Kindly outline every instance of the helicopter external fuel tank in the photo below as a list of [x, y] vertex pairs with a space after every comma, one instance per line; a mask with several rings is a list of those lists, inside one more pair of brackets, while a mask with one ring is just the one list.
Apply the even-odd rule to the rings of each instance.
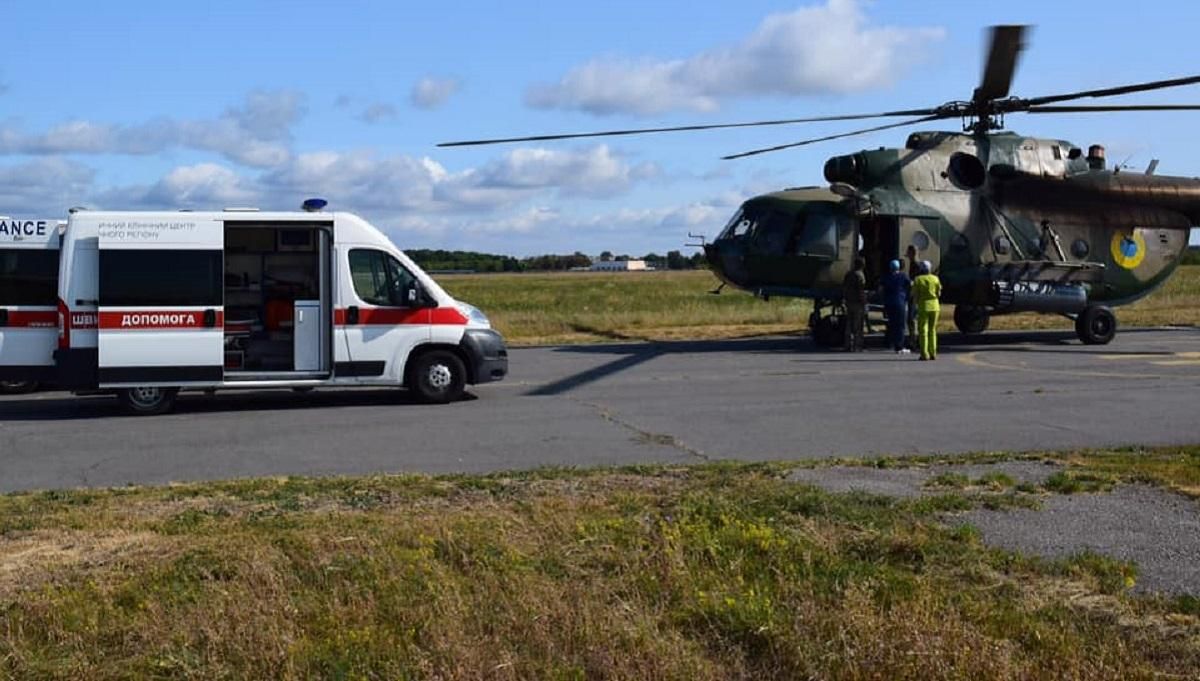
[[1082, 285], [1027, 282], [1017, 282], [1012, 284], [1000, 283], [997, 288], [998, 300], [995, 306], [997, 311], [1024, 311], [1055, 314], [1077, 314], [1087, 307], [1088, 301], [1087, 291]]

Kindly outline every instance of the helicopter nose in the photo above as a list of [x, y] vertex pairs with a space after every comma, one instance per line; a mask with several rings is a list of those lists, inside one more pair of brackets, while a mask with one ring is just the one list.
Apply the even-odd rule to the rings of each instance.
[[705, 257], [715, 275], [722, 280], [735, 286], [744, 286], [747, 273], [744, 266], [741, 250], [738, 245], [724, 239], [719, 239], [704, 246]]

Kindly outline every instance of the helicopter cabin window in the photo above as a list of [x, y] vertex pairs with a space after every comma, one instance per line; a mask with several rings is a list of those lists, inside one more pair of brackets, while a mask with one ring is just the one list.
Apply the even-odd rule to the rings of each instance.
[[792, 244], [788, 251], [797, 255], [805, 255], [833, 259], [837, 256], [839, 228], [844, 221], [844, 217], [837, 213], [819, 205], [813, 205], [798, 216]]

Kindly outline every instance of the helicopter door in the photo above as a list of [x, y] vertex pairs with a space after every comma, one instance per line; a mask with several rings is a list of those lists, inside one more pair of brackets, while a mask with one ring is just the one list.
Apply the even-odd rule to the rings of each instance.
[[899, 240], [898, 223], [896, 219], [887, 215], [861, 219], [859, 223], [859, 232], [861, 248], [860, 255], [865, 261], [865, 274], [869, 290], [876, 288], [888, 270], [888, 263], [899, 255]]
[[936, 272], [940, 261], [941, 254], [936, 232], [937, 226], [937, 221], [931, 220], [930, 225], [926, 225], [921, 219], [913, 217], [904, 217], [899, 220], [899, 239], [900, 255], [904, 255], [910, 245], [917, 250], [917, 260], [930, 260]]

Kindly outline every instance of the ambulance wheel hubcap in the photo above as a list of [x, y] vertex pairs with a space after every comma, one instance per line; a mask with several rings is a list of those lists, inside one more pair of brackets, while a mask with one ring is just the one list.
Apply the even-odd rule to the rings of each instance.
[[428, 381], [430, 386], [440, 390], [448, 388], [452, 383], [453, 378], [451, 370], [446, 365], [440, 364], [436, 364], [429, 367], [428, 374]]
[[130, 393], [132, 400], [137, 403], [143, 405], [153, 405], [161, 399], [161, 392], [158, 388], [146, 387], [133, 389]]

